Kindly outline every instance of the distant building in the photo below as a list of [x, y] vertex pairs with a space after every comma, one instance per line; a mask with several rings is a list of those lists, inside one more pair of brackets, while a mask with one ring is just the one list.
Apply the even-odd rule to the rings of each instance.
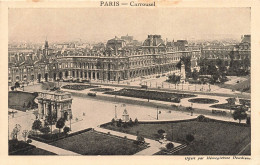
[[117, 50], [122, 48], [126, 46], [126, 41], [115, 36], [115, 38], [108, 40], [106, 45], [106, 49], [109, 50], [116, 51], [117, 53]]
[[221, 45], [210, 45], [205, 47], [201, 49], [202, 58], [205, 58], [213, 61], [219, 59], [224, 60], [225, 66], [229, 66], [230, 64], [231, 59], [235, 61], [242, 61], [247, 58], [250, 60], [251, 60], [251, 35], [244, 35], [241, 37], [241, 41], [239, 44], [233, 45], [225, 45], [227, 46]]
[[121, 36], [121, 39], [126, 41], [127, 43], [131, 43], [133, 40], [133, 36], [128, 36], [128, 34], [125, 36]]

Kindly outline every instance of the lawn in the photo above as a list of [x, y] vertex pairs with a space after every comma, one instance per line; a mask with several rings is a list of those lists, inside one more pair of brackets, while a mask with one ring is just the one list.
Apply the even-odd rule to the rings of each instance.
[[29, 109], [37, 108], [37, 105], [34, 101], [34, 100], [38, 95], [38, 93], [31, 93], [20, 91], [10, 91], [8, 95], [8, 107], [14, 109], [18, 110], [25, 111]]
[[223, 88], [231, 89], [237, 91], [249, 93], [251, 93], [251, 81], [249, 76], [246, 78], [248, 79], [235, 84], [219, 84], [220, 87]]
[[29, 150], [34, 148], [36, 147], [23, 141], [13, 140], [9, 140], [8, 143], [8, 150], [10, 155], [14, 155], [18, 152], [20, 151], [24, 151]]
[[94, 131], [89, 131], [84, 133], [65, 138], [54, 142], [49, 144], [65, 149], [84, 155], [132, 155], [146, 148], [146, 145], [137, 145], [133, 143], [133, 140], [126, 139]]
[[117, 91], [109, 92], [105, 92], [105, 94], [117, 95], [122, 96], [132, 97], [148, 99], [154, 100], [158, 100], [171, 102], [175, 102], [179, 103], [180, 101], [180, 99], [185, 98], [194, 97], [197, 95], [187, 94], [173, 93], [167, 92], [153, 91], [147, 90], [129, 89], [125, 89], [127, 88]]
[[[136, 134], [137, 132], [141, 135], [147, 138], [158, 139], [158, 135], [157, 130], [161, 129], [165, 130], [167, 134], [167, 139], [184, 144], [186, 141], [186, 134], [192, 134], [196, 139], [185, 148], [175, 153], [175, 154], [180, 155], [234, 155], [240, 152], [251, 140], [251, 136], [250, 127], [243, 126], [222, 122], [217, 122], [211, 121], [207, 122], [189, 121], [185, 121], [183, 122], [174, 123], [156, 124], [139, 124], [136, 126], [125, 128], [108, 125], [104, 126], [105, 128], [128, 133], [131, 134]], [[250, 150], [247, 151], [246, 155], [250, 155]]]

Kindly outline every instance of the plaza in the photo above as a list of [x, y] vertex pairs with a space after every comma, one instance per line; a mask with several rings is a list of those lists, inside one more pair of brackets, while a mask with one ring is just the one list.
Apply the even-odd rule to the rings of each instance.
[[[192, 106], [195, 110], [193, 114], [180, 108], [180, 110], [171, 107], [176, 104], [176, 106], [187, 107], [191, 106], [190, 98], [182, 98], [180, 103], [175, 103], [156, 100], [148, 100], [146, 99], [111, 95], [105, 94], [103, 90], [96, 92], [97, 97], [91, 97], [86, 95], [93, 90], [93, 88], [86, 88], [82, 90], [76, 90], [60, 88], [64, 91], [72, 94], [73, 103], [71, 105], [72, 115], [73, 117], [71, 121], [71, 133], [80, 131], [87, 128], [95, 128], [93, 129], [106, 133], [111, 131], [108, 130], [100, 129], [99, 126], [110, 121], [116, 116], [121, 118], [126, 108], [129, 116], [133, 121], [136, 117], [140, 121], [147, 122], [152, 121], [156, 122], [165, 121], [188, 120], [193, 119], [202, 114], [205, 116], [219, 120], [231, 122], [236, 122], [232, 117], [230, 110], [221, 110], [227, 112], [227, 116], [221, 116], [212, 114], [211, 104], [206, 104], [192, 103]], [[31, 130], [31, 126], [35, 119], [34, 111], [38, 110], [32, 110], [26, 112], [18, 111], [13, 116], [9, 114], [9, 130], [12, 130], [15, 126], [17, 124], [21, 125], [21, 130]], [[218, 96], [222, 93], [215, 95], [208, 95], [209, 92], [197, 94], [195, 92], [196, 98], [209, 98], [218, 100], [218, 103], [226, 103], [227, 96]], [[160, 151], [160, 145], [152, 140], [147, 139], [153, 145], [140, 152], [140, 154], [154, 154]], [[43, 91], [44, 84], [34, 84], [24, 87], [24, 91], [35, 92]], [[124, 88], [122, 87], [118, 87], [117, 84], [100, 85], [97, 83], [94, 88], [94, 89], [104, 88], [116, 91]], [[77, 85], [77, 83], [68, 83], [64, 82], [58, 84], [61, 86], [65, 86], [71, 84]], [[46, 150], [43, 144], [32, 142], [40, 147]], [[123, 135], [113, 132], [117, 136], [125, 137], [126, 136], [130, 138], [130, 135]], [[157, 88], [157, 90], [166, 90], [171, 91], [171, 89]], [[22, 134], [18, 135], [18, 139], [23, 140]], [[132, 88], [141, 88], [133, 84]], [[62, 150], [60, 154], [67, 154]], [[120, 84], [126, 87], [129, 87], [129, 85]], [[59, 130], [55, 129], [52, 131], [56, 132]], [[54, 149], [49, 151], [53, 153]], [[186, 91], [178, 91], [182, 93]], [[243, 97], [247, 98], [247, 94]], [[68, 126], [68, 122], [64, 125]], [[241, 122], [244, 123], [245, 119]], [[177, 91], [173, 89], [175, 93]], [[135, 137], [131, 138], [135, 140]], [[66, 153], [70, 155], [70, 152]]]

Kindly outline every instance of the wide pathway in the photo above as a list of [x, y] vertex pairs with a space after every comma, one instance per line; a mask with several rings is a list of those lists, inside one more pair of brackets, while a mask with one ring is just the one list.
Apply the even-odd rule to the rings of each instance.
[[72, 152], [73, 151], [70, 151], [57, 147], [44, 143], [37, 141], [33, 140], [31, 144], [37, 147], [38, 148], [40, 148], [46, 150], [50, 152], [52, 152], [58, 155], [69, 156], [79, 156], [80, 154]]
[[[164, 110], [166, 105], [170, 109], [174, 103], [176, 106], [187, 107], [191, 106], [196, 109], [195, 110], [193, 116], [196, 116], [202, 114], [206, 116], [214, 119], [227, 121], [236, 122], [233, 118], [231, 114], [232, 113], [230, 110], [226, 109], [221, 109], [209, 107], [214, 104], [206, 104], [192, 103], [187, 100], [192, 99], [190, 98], [185, 98], [181, 100], [181, 103], [175, 103], [163, 101], [155, 100], [149, 100], [149, 104], [147, 99], [131, 97], [123, 96], [116, 96], [115, 98], [115, 95], [104, 94], [101, 92], [97, 92], [97, 97], [93, 97], [91, 98], [97, 99], [101, 99], [101, 97], [107, 97], [105, 98], [115, 99], [115, 101], [119, 101], [120, 98], [122, 100], [120, 101], [125, 101], [129, 104], [131, 104], [131, 103], [127, 101], [137, 101], [133, 103], [136, 105], [140, 103], [141, 104], [142, 102], [147, 104], [142, 104], [147, 106], [156, 104], [160, 109], [160, 110]], [[220, 104], [227, 103], [226, 99], [229, 97], [207, 96], [209, 97], [207, 97], [203, 95], [196, 95], [198, 96], [193, 98], [204, 98], [215, 99], [219, 101], [219, 102], [215, 104]], [[90, 97], [86, 93], [91, 92], [90, 89], [86, 89], [81, 91], [70, 90], [66, 89], [61, 90], [69, 92], [73, 94], [76, 93], [80, 93], [86, 95], [86, 97]], [[227, 113], [227, 116], [216, 115], [212, 114], [212, 109], [224, 111]], [[173, 108], [172, 109], [174, 111], [179, 112], [190, 113], [186, 111], [177, 110]], [[119, 90], [122, 89], [118, 87], [114, 90]], [[242, 122], [246, 122], [245, 120]]]

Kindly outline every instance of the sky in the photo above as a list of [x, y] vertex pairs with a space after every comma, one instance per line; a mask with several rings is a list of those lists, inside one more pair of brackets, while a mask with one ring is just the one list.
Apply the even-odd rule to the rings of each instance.
[[49, 42], [59, 42], [75, 40], [79, 40], [93, 42], [105, 41], [116, 36], [129, 35], [134, 36], [134, 39], [141, 41], [145, 40], [149, 34], [155, 34], [162, 35], [163, 39], [173, 40], [182, 39], [212, 39], [231, 38], [238, 39], [245, 34], [250, 34], [250, 8], [80, 8], [40, 9], [21, 8], [19, 9], [9, 9], [9, 20], [8, 25], [10, 42], [43, 42], [47, 38]]

